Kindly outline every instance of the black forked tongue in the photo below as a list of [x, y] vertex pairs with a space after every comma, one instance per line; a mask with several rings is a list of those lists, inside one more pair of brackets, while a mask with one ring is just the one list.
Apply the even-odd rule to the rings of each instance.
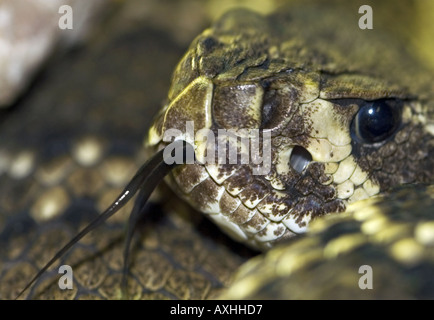
[[[187, 159], [195, 154], [192, 146], [184, 141], [179, 140], [172, 143], [167, 147], [170, 152], [169, 156], [164, 148], [158, 152], [143, 165], [139, 169], [132, 179], [113, 203], [102, 213], [92, 221], [53, 256], [53, 258], [42, 267], [29, 283], [23, 289], [16, 298], [17, 299], [58, 259], [62, 257], [69, 249], [91, 231], [95, 229], [118, 211], [141, 189], [141, 202], [145, 204], [153, 191], [162, 179], [175, 167], [180, 163], [179, 161], [173, 162], [174, 157], [178, 159], [182, 153], [182, 159]], [[124, 275], [127, 268], [128, 249], [132, 238], [132, 229], [140, 214], [141, 210], [134, 210], [130, 216], [128, 232], [126, 239], [124, 251]], [[125, 275], [122, 285], [126, 285]], [[168, 155], [170, 160], [166, 161]]]

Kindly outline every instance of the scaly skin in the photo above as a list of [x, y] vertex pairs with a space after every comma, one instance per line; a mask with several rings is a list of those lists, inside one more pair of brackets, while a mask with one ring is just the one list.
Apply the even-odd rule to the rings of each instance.
[[[13, 298], [42, 265], [87, 221], [86, 217], [105, 208], [143, 160], [140, 141], [167, 90], [170, 73], [182, 51], [166, 34], [146, 27], [131, 33], [122, 33], [113, 40], [109, 35], [87, 56], [86, 51], [73, 53], [69, 58], [55, 63], [15, 111], [7, 114], [1, 128], [1, 150], [7, 159], [0, 186], [1, 190], [1, 298]], [[381, 191], [404, 182], [432, 182], [432, 138], [432, 82], [425, 66], [412, 55], [405, 37], [402, 42], [395, 35], [382, 37], [382, 14], [376, 15], [375, 33], [337, 27], [348, 36], [330, 38], [326, 27], [347, 21], [357, 29], [358, 11], [349, 5], [350, 14], [337, 13], [333, 8], [311, 7], [305, 3], [291, 8], [294, 19], [288, 21], [285, 11], [280, 11], [271, 19], [254, 15], [247, 29], [237, 27], [248, 15], [236, 20], [233, 26], [229, 15], [226, 24], [217, 24], [210, 32], [220, 39], [222, 30], [228, 29], [228, 43], [239, 43], [231, 49], [237, 52], [244, 39], [234, 40], [238, 34], [253, 32], [244, 44], [248, 49], [252, 42], [258, 45], [247, 51], [242, 70], [235, 67], [238, 56], [227, 54], [227, 46], [218, 47], [205, 54], [209, 59], [202, 61], [206, 79], [217, 83], [221, 89], [231, 85], [238, 74], [255, 84], [258, 77], [272, 77], [284, 70], [294, 69], [289, 79], [284, 78], [278, 90], [283, 90], [288, 83], [304, 101], [303, 111], [320, 88], [320, 99], [327, 100], [350, 96], [365, 99], [396, 97], [404, 101], [405, 120], [413, 130], [408, 136], [404, 130], [372, 153], [362, 148], [353, 157], [358, 166], [365, 171]], [[189, 208], [177, 204], [163, 208], [167, 215], [155, 210], [154, 219], [146, 221], [133, 256], [129, 293], [131, 298], [213, 298], [220, 288], [229, 285], [232, 272], [253, 253], [222, 236], [207, 220]], [[48, 274], [27, 294], [34, 298], [76, 299], [89, 298], [120, 298], [121, 245], [118, 239], [122, 234], [122, 217], [95, 231], [74, 248], [60, 263], [73, 265], [75, 289], [71, 291], [59, 291], [57, 280]], [[385, 283], [395, 283], [395, 276], [387, 278], [387, 264], [403, 271], [397, 276], [410, 276], [399, 297], [432, 297], [424, 288], [418, 293], [416, 284], [427, 277], [425, 272], [409, 273], [408, 261], [414, 270], [432, 270], [429, 259], [432, 255], [429, 238], [417, 236], [412, 230], [429, 229], [432, 196], [424, 196], [421, 188], [414, 188], [416, 201], [407, 201], [403, 206], [411, 214], [415, 202], [426, 204], [417, 216], [408, 215], [408, 219], [417, 219], [395, 238], [397, 225], [386, 223], [385, 234], [390, 228], [391, 242], [378, 251], [387, 263], [372, 266], [385, 276]], [[294, 239], [289, 246], [312, 247], [311, 260], [294, 259], [306, 268], [296, 269], [296, 279], [312, 279], [316, 294], [297, 290], [299, 298], [331, 297], [324, 279], [333, 278], [338, 289], [340, 281], [326, 270], [343, 268], [353, 275], [358, 271], [346, 267], [344, 252], [351, 252], [365, 264], [377, 261], [371, 250], [363, 250], [370, 257], [366, 262], [356, 249], [372, 239], [363, 232], [334, 243], [328, 239], [342, 234], [318, 218], [324, 228], [313, 229], [313, 236], [326, 234], [318, 248], [302, 239]], [[277, 275], [267, 266], [267, 272], [247, 287], [253, 291], [230, 291], [223, 297], [291, 298], [290, 287], [275, 286], [276, 282], [291, 276], [285, 268]], [[175, 80], [169, 93], [169, 103], [199, 75], [185, 71], [182, 66], [175, 71]], [[243, 74], [246, 64], [261, 64], [264, 57], [255, 50], [284, 59], [264, 68], [251, 68]], [[326, 257], [325, 272], [311, 272], [317, 261], [317, 254]], [[393, 289], [379, 286], [373, 297], [392, 297]], [[278, 109], [269, 120], [268, 126], [278, 126], [282, 121]], [[393, 197], [379, 213], [389, 215], [397, 201]], [[327, 137], [332, 140], [338, 132], [348, 134], [348, 125], [338, 124], [338, 128]], [[336, 215], [336, 224], [345, 226], [352, 215]], [[222, 111], [219, 125], [230, 126], [234, 124]], [[272, 251], [265, 258], [264, 265], [273, 260], [273, 255], [280, 255], [279, 251]], [[337, 245], [351, 238], [348, 251]], [[359, 106], [353, 106], [345, 121], [351, 119]], [[281, 23], [291, 23], [293, 27], [276, 28]], [[262, 123], [262, 118], [252, 118], [248, 123]], [[394, 152], [390, 145], [404, 144]], [[272, 284], [272, 290], [261, 290], [266, 284]], [[323, 35], [313, 32], [320, 24]], [[289, 257], [297, 256], [297, 252], [289, 250]], [[221, 102], [228, 96], [221, 90]], [[270, 40], [276, 47], [264, 46]], [[269, 28], [273, 37], [264, 36]], [[407, 21], [392, 17], [389, 21]], [[203, 42], [205, 51], [212, 47]], [[201, 43], [199, 37], [191, 48]], [[224, 54], [227, 62], [219, 64]], [[304, 145], [308, 150], [313, 139]], [[291, 177], [282, 181], [287, 184]]]

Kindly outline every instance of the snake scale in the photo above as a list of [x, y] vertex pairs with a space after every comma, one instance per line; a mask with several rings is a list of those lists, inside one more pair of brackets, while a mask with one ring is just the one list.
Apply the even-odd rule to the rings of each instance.
[[[188, 165], [178, 167], [168, 178], [169, 185], [197, 210], [204, 212], [229, 234], [255, 248], [271, 250], [244, 265], [232, 284], [232, 271], [257, 253], [225, 237], [207, 220], [184, 204], [173, 201], [154, 208], [138, 227], [129, 276], [129, 297], [146, 299], [175, 298], [188, 299], [218, 297], [233, 298], [412, 298], [433, 297], [433, 284], [428, 279], [433, 266], [433, 169], [433, 91], [432, 72], [399, 39], [387, 33], [387, 23], [375, 25], [375, 32], [360, 30], [357, 24], [359, 4], [340, 5], [341, 15], [337, 18], [336, 7], [313, 2], [302, 2], [266, 16], [246, 10], [233, 10], [222, 17], [195, 39], [175, 69], [167, 101], [151, 125], [150, 116], [156, 113], [160, 102], [153, 92], [164, 92], [171, 71], [177, 59], [170, 54], [183, 51], [159, 31], [137, 28], [112, 40], [102, 40], [91, 54], [79, 49], [57, 60], [13, 111], [5, 115], [1, 130], [2, 137], [14, 137], [2, 143], [1, 151], [7, 159], [1, 185], [1, 298], [13, 298], [32, 276], [67, 240], [113, 200], [145, 157], [141, 144], [147, 128], [152, 127], [145, 141], [148, 153], [163, 147], [162, 137], [165, 129], [174, 128], [186, 132], [185, 120], [195, 120], [196, 129], [260, 129], [271, 133], [271, 170], [265, 175], [252, 175], [252, 165]], [[29, 298], [120, 298], [122, 222], [132, 205], [75, 246], [60, 262], [74, 268], [74, 289], [61, 291], [52, 273], [44, 275], [30, 291]], [[371, 265], [375, 274], [373, 290], [361, 290], [357, 285], [360, 265]], [[142, 52], [155, 53], [167, 64], [163, 67], [141, 58]], [[195, 145], [197, 158], [203, 157], [202, 145]], [[303, 236], [293, 236], [304, 231], [309, 223], [309, 232]], [[165, 188], [162, 193], [173, 195]], [[68, 77], [61, 71], [68, 69]]]

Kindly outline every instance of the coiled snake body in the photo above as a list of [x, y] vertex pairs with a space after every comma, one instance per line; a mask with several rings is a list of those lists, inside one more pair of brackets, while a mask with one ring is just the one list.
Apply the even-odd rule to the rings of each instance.
[[[431, 282], [420, 283], [417, 276], [432, 271], [432, 245], [434, 241], [432, 215], [432, 188], [434, 160], [432, 78], [399, 40], [386, 38], [379, 27], [376, 35], [360, 29], [357, 24], [357, 11], [352, 8], [336, 22], [336, 14], [331, 7], [294, 5], [287, 11], [280, 11], [266, 17], [246, 10], [235, 10], [225, 15], [195, 39], [175, 70], [167, 103], [157, 116], [146, 139], [147, 149], [153, 151], [168, 145], [162, 139], [168, 128], [187, 133], [187, 121], [194, 121], [194, 134], [203, 127], [217, 133], [219, 129], [233, 130], [236, 140], [228, 140], [242, 150], [239, 141], [255, 129], [271, 134], [271, 169], [264, 174], [254, 175], [255, 166], [251, 164], [199, 164], [180, 166], [168, 177], [169, 184], [196, 209], [205, 213], [233, 237], [259, 249], [276, 248], [246, 265], [235, 284], [222, 296], [228, 298], [249, 298], [405, 297], [433, 297]], [[131, 297], [152, 297], [203, 298], [215, 294], [214, 290], [229, 283], [231, 269], [253, 254], [249, 250], [240, 256], [225, 245], [218, 246], [205, 236], [193, 232], [194, 228], [176, 215], [161, 224], [167, 233], [146, 229], [131, 272]], [[109, 174], [118, 167], [123, 171], [130, 155], [135, 152], [113, 136], [111, 147], [94, 135], [71, 141], [72, 154], [55, 144], [56, 136], [47, 152], [54, 160], [49, 169], [36, 174], [47, 191], [36, 190], [42, 203], [31, 205], [30, 213], [33, 219], [43, 221], [47, 211], [52, 215], [43, 199], [65, 199], [63, 204], [57, 200], [52, 211], [68, 212], [70, 221], [77, 221], [77, 212], [96, 210], [88, 198], [99, 198], [101, 208], [108, 200], [103, 198], [119, 189], [127, 178], [114, 178]], [[40, 284], [31, 294], [79, 297], [119, 297], [111, 288], [120, 275], [119, 248], [106, 244], [102, 254], [95, 250], [93, 238], [71, 253], [68, 264], [76, 263], [77, 285], [73, 291], [60, 291], [53, 282], [47, 291]], [[6, 255], [11, 265], [2, 271], [2, 282], [13, 283], [22, 273], [28, 277], [53, 254], [40, 249], [52, 245], [49, 238], [33, 235], [36, 244], [29, 245], [13, 231], [4, 231], [3, 240], [12, 242]], [[363, 265], [370, 265], [377, 275], [371, 297], [357, 286], [358, 268]], [[387, 289], [391, 282], [388, 272], [404, 277], [398, 291]], [[129, 131], [137, 122], [123, 123], [113, 116], [118, 134]], [[106, 159], [105, 168], [94, 174], [95, 165], [103, 155], [117, 152], [118, 156]], [[115, 86], [116, 79], [110, 77], [99, 84], [101, 95]], [[97, 254], [90, 267], [79, 261], [82, 255], [81, 251]], [[398, 190], [387, 198], [367, 199], [373, 196], [387, 193], [404, 184], [420, 184]], [[205, 157], [204, 144], [190, 140], [195, 145], [197, 158]], [[316, 220], [307, 236], [294, 238], [294, 234], [303, 233], [311, 220]], [[125, 95], [124, 104], [135, 104], [137, 96]], [[56, 179], [68, 185], [67, 189], [55, 188]], [[88, 117], [96, 116], [99, 101], [95, 98], [94, 109]], [[73, 206], [66, 205], [72, 196], [81, 200]], [[184, 248], [173, 246], [182, 239], [186, 244]], [[76, 191], [76, 181], [88, 187]], [[98, 191], [91, 191], [90, 186], [101, 184]], [[194, 234], [176, 233], [184, 228]], [[20, 229], [32, 228], [23, 222]], [[29, 184], [28, 195], [36, 187]], [[93, 125], [105, 126], [94, 119]], [[8, 219], [6, 225], [11, 226], [13, 218]], [[185, 135], [176, 138], [191, 139]], [[215, 253], [205, 251], [212, 247]]]

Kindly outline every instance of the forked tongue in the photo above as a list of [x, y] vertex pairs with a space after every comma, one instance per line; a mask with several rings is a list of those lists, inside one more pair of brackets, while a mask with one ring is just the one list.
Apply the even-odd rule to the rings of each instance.
[[[153, 191], [159, 183], [179, 162], [166, 163], [165, 158], [166, 154], [164, 148], [154, 155], [144, 164], [140, 168], [115, 201], [103, 212], [92, 221], [53, 256], [51, 260], [45, 264], [19, 294], [16, 298], [17, 299], [58, 259], [62, 257], [69, 249], [91, 231], [95, 229], [122, 208], [136, 193], [141, 188], [141, 202], [145, 204]], [[126, 280], [125, 273], [127, 269], [128, 248], [129, 248], [132, 236], [132, 229], [140, 213], [140, 210], [133, 210], [129, 220], [128, 233], [126, 239], [124, 250], [124, 277], [122, 282], [122, 286], [126, 286]], [[192, 146], [184, 141], [178, 140], [171, 144], [171, 152], [170, 156], [173, 160], [174, 155], [178, 155], [182, 154], [182, 159], [186, 159], [189, 156], [194, 155], [194, 151]]]

